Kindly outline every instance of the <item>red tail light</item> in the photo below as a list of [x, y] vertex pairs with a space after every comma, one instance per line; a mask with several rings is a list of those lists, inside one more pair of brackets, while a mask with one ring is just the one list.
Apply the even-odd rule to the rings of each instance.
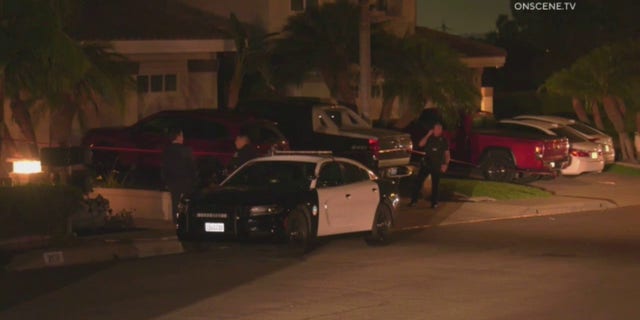
[[590, 157], [590, 153], [585, 151], [579, 150], [571, 149], [570, 154], [575, 157]]
[[542, 159], [543, 158], [544, 152], [545, 149], [543, 144], [540, 144], [535, 146], [535, 154], [538, 159]]
[[369, 145], [369, 150], [376, 156], [378, 156], [380, 152], [380, 145], [378, 140], [376, 139], [369, 139], [368, 143]]

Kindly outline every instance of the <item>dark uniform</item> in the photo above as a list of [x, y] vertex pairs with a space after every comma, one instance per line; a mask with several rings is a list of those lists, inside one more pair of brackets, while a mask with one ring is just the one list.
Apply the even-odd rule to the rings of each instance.
[[174, 223], [176, 222], [176, 214], [179, 201], [182, 194], [187, 194], [194, 191], [197, 181], [197, 170], [192, 150], [190, 147], [176, 143], [172, 143], [163, 150], [162, 165], [162, 175], [171, 195], [172, 205], [172, 215]]
[[412, 204], [418, 201], [424, 182], [428, 176], [431, 176], [432, 187], [431, 200], [432, 207], [433, 206], [437, 205], [439, 197], [439, 183], [442, 172], [440, 167], [446, 163], [445, 154], [449, 149], [448, 140], [443, 136], [430, 136], [427, 141], [423, 151], [427, 154], [421, 159], [421, 166], [413, 188], [411, 202]]
[[237, 169], [245, 163], [259, 156], [256, 148], [253, 144], [249, 143], [237, 151], [234, 155], [229, 165], [229, 169], [230, 173]]

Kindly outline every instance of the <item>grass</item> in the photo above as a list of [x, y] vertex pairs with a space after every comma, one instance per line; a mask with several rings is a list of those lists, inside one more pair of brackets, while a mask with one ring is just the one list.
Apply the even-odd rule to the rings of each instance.
[[617, 164], [612, 164], [607, 169], [606, 167], [605, 172], [622, 175], [627, 176], [637, 177], [640, 176], [640, 169], [635, 168]]
[[453, 179], [447, 178], [441, 180], [441, 186], [443, 194], [452, 194], [455, 192], [470, 197], [487, 197], [499, 200], [513, 200], [522, 199], [545, 198], [551, 196], [549, 192], [536, 188], [524, 185], [479, 180], [459, 179]]

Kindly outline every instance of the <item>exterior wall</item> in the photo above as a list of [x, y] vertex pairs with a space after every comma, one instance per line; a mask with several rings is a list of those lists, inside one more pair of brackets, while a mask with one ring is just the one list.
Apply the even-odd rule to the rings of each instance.
[[[191, 59], [214, 59], [216, 53], [208, 54], [140, 54], [127, 55], [130, 60], [139, 63], [138, 73], [131, 76], [144, 75], [154, 75], [175, 74], [177, 78], [177, 90], [173, 92], [152, 92], [140, 94], [133, 90], [127, 93], [125, 104], [122, 108], [107, 105], [103, 102], [98, 101], [99, 106], [97, 110], [94, 106], [88, 105], [83, 108], [86, 117], [85, 128], [81, 127], [77, 117], [73, 124], [71, 140], [72, 145], [79, 145], [83, 134], [86, 129], [109, 126], [128, 126], [142, 118], [161, 110], [174, 109], [217, 108], [217, 72], [213, 70], [189, 72], [187, 63]], [[50, 116], [45, 105], [40, 104], [32, 109], [32, 117], [37, 140], [41, 147], [50, 146]], [[20, 151], [21, 151], [25, 141], [20, 129], [12, 118], [11, 112], [8, 103], [4, 109], [6, 124]]]
[[95, 188], [91, 196], [93, 197], [100, 195], [107, 199], [112, 210], [116, 213], [123, 210], [128, 211], [132, 211], [132, 216], [136, 219], [150, 219], [171, 220], [171, 213], [172, 209], [170, 192], [147, 190], [128, 189], [112, 188]]

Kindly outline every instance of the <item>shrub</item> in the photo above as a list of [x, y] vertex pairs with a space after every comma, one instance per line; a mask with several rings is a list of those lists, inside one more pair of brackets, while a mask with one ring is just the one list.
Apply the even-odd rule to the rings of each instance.
[[0, 238], [8, 238], [26, 235], [49, 235], [54, 236], [63, 235], [69, 232], [68, 217], [79, 210], [83, 199], [81, 191], [75, 188], [67, 186], [35, 185], [24, 185], [26, 186], [0, 187]]

